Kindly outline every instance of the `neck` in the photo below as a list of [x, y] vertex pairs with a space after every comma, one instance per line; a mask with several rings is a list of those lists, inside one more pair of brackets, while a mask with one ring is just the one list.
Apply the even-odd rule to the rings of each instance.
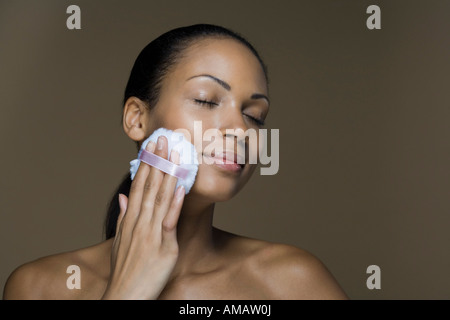
[[213, 216], [215, 203], [205, 202], [190, 195], [185, 197], [177, 226], [177, 238], [179, 249], [179, 256], [173, 274], [178, 275], [192, 272], [202, 267], [202, 260], [214, 253], [215, 248], [213, 236]]

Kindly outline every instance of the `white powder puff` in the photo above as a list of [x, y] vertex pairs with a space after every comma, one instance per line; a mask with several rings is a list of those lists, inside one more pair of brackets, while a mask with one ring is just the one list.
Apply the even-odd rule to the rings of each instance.
[[130, 161], [130, 167], [131, 179], [133, 180], [139, 167], [141, 160], [139, 160], [142, 150], [146, 148], [148, 142], [152, 141], [156, 144], [158, 137], [163, 135], [167, 138], [168, 144], [168, 154], [169, 156], [172, 149], [177, 151], [180, 155], [180, 162], [179, 166], [188, 170], [189, 172], [188, 176], [184, 179], [178, 178], [176, 189], [179, 185], [183, 185], [185, 189], [185, 193], [188, 194], [195, 181], [199, 165], [197, 153], [193, 144], [186, 140], [186, 139], [182, 133], [173, 131], [165, 128], [160, 128], [156, 130], [142, 143], [141, 148], [136, 159]]

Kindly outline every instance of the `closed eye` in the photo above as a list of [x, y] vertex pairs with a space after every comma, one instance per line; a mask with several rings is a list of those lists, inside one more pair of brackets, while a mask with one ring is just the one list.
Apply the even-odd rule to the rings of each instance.
[[212, 101], [198, 99], [194, 99], [195, 102], [201, 105], [206, 105], [211, 108], [215, 106], [219, 106], [217, 105], [219, 104]]
[[256, 118], [246, 114], [243, 114], [247, 117], [253, 122], [257, 124], [259, 126], [264, 126], [265, 122], [263, 120], [259, 119]]
[[[194, 102], [201, 105], [205, 105], [209, 108], [212, 108], [219, 105], [219, 104], [213, 101], [204, 100], [198, 99], [194, 99]], [[247, 114], [243, 114], [249, 119], [254, 123], [259, 126], [264, 126], [265, 124], [264, 120], [259, 119], [254, 117]]]

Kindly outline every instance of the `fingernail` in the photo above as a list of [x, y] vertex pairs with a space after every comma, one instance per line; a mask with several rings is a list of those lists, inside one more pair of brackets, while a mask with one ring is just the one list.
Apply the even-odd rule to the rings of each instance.
[[182, 186], [179, 186], [176, 192], [176, 198], [179, 200], [183, 197], [185, 193], [185, 189], [184, 186], [180, 185]]
[[171, 153], [170, 157], [170, 161], [178, 165], [179, 163], [180, 156], [178, 152], [176, 150], [172, 150]]
[[149, 144], [148, 142], [146, 149], [148, 150], [146, 151], [154, 152], [156, 144], [155, 146], [155, 143], [153, 141], [149, 141]]
[[125, 207], [124, 199], [124, 195], [119, 193], [118, 199], [119, 201], [120, 209], [124, 209]]
[[162, 150], [164, 145], [164, 141], [163, 141], [162, 137], [159, 137], [157, 141], [157, 148], [158, 150]]

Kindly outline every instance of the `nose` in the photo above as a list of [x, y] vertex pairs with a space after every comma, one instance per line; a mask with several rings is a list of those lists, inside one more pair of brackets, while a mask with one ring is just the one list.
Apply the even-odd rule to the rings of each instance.
[[220, 116], [222, 121], [221, 121], [219, 130], [225, 138], [229, 138], [236, 139], [238, 143], [244, 143], [246, 136], [246, 132], [248, 129], [248, 127], [241, 112], [240, 107], [236, 105], [232, 105], [227, 108], [223, 108]]
[[240, 106], [236, 104], [231, 104], [221, 110], [220, 118], [221, 118], [220, 124], [218, 127], [222, 135], [225, 150], [233, 150], [240, 158], [245, 159], [247, 158], [248, 146], [248, 134], [247, 130], [249, 129], [242, 114]]

